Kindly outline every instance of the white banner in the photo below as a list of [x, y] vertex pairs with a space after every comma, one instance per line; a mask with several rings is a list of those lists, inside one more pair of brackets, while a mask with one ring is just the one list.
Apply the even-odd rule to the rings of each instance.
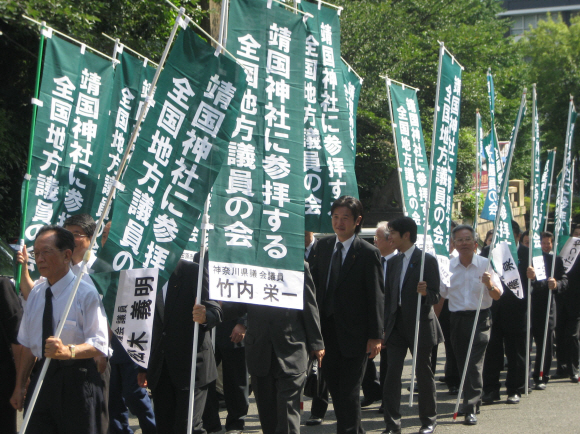
[[532, 258], [532, 264], [536, 274], [536, 280], [541, 281], [539, 280], [544, 280], [547, 278], [546, 273], [544, 260], [543, 255], [539, 256], [536, 256]]
[[251, 265], [209, 261], [210, 287], [210, 299], [217, 300], [246, 303], [303, 310], [303, 303], [304, 278], [302, 272], [290, 270], [267, 268]]
[[155, 311], [156, 293], [158, 282], [158, 268], [153, 268], [124, 270], [120, 272], [119, 283], [114, 312], [111, 328], [131, 358], [143, 368], [147, 368], [148, 364], [151, 346], [153, 321]]
[[580, 238], [576, 238], [570, 237], [562, 249], [560, 255], [563, 261], [564, 267], [566, 274], [571, 268], [574, 264], [580, 251]]
[[500, 243], [498, 243], [492, 252], [492, 256], [494, 267], [496, 267], [496, 272], [500, 277], [503, 283], [520, 299], [522, 299], [524, 295], [519, 273], [518, 268], [510, 251], [508, 243], [505, 240]]

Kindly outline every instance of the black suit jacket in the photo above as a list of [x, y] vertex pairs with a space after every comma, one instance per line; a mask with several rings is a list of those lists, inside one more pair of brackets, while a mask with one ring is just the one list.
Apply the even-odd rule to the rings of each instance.
[[[189, 389], [193, 351], [194, 323], [192, 317], [192, 313], [197, 291], [198, 264], [181, 260], [170, 277], [164, 306], [157, 306], [154, 320], [151, 353], [147, 373], [148, 382], [151, 389], [155, 391], [165, 362], [172, 381], [175, 386], [182, 389]], [[222, 320], [222, 311], [220, 306], [217, 302], [209, 301], [208, 284], [208, 274], [204, 273], [201, 302], [206, 308], [207, 323], [200, 326], [197, 356], [196, 379], [195, 387], [201, 387], [209, 383], [217, 378], [217, 372], [211, 340], [208, 331]], [[162, 321], [159, 310], [164, 308]]]
[[[552, 268], [553, 254], [543, 253], [544, 264], [546, 273], [546, 279], [540, 281], [536, 280], [532, 280], [532, 296], [531, 300], [532, 306], [532, 314], [545, 317], [547, 306], [549, 296], [553, 296], [554, 292], [561, 294], [566, 291], [568, 284], [568, 280], [567, 276], [564, 272], [564, 265], [561, 257], [556, 257], [554, 276], [557, 282], [557, 291], [549, 291], [547, 277], [551, 277]], [[555, 304], [551, 303], [551, 315], [555, 314]]]
[[[387, 263], [388, 274], [385, 289], [385, 341], [387, 341], [393, 330], [398, 314], [402, 315], [405, 332], [405, 339], [411, 346], [414, 341], [414, 337], [418, 295], [417, 290], [420, 274], [422, 251], [416, 247], [411, 257], [403, 282], [401, 293], [401, 309], [397, 313], [398, 305], [403, 255], [400, 254], [390, 259]], [[444, 341], [442, 331], [432, 306], [438, 303], [440, 299], [440, 275], [437, 260], [432, 255], [425, 253], [424, 279], [427, 283], [427, 296], [421, 296], [421, 305], [419, 331], [419, 345], [427, 345], [432, 346]]]
[[306, 371], [310, 351], [325, 349], [321, 333], [319, 317], [312, 279], [308, 264], [304, 261], [304, 301], [303, 310], [282, 308], [260, 305], [237, 303], [224, 303], [225, 318], [239, 316], [247, 312], [247, 322], [248, 326], [245, 338], [246, 360], [249, 374], [257, 376], [266, 376], [270, 370], [273, 353], [285, 373], [291, 375], [297, 375]]
[[563, 293], [561, 297], [565, 306], [567, 311], [576, 312], [580, 310], [580, 254], [570, 269], [567, 274], [568, 280], [568, 284], [566, 289]]
[[[341, 353], [345, 357], [357, 357], [366, 352], [367, 343], [369, 339], [382, 339], [383, 326], [384, 292], [383, 272], [380, 262], [380, 253], [378, 249], [356, 235], [345, 257], [334, 293], [333, 308], [333, 315]], [[336, 235], [319, 239], [312, 261], [312, 275], [316, 289], [316, 296], [318, 304], [321, 309], [321, 315], [324, 315], [323, 309], [329, 268], [336, 240]]]

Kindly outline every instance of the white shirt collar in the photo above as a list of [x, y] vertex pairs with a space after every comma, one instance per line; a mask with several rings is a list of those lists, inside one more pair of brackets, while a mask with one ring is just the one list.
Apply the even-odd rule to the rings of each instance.
[[59, 299], [58, 298], [70, 284], [74, 280], [75, 276], [70, 268], [66, 275], [58, 281], [52, 285], [49, 284], [48, 280], [45, 281], [47, 287], [51, 287], [51, 291], [55, 299]]
[[398, 250], [396, 250], [390, 254], [386, 256], [384, 256], [384, 257], [386, 261], [390, 259], [392, 257], [393, 257], [399, 253]]
[[[349, 249], [353, 242], [355, 237], [356, 237], [356, 234], [343, 242], [341, 242], [343, 245], [343, 252], [348, 252]], [[335, 244], [334, 249], [336, 249], [336, 245], [339, 241], [338, 236], [336, 236]]]
[[413, 244], [407, 251], [403, 252], [403, 253], [407, 259], [407, 260], [411, 260], [410, 259], [415, 249], [415, 244]]

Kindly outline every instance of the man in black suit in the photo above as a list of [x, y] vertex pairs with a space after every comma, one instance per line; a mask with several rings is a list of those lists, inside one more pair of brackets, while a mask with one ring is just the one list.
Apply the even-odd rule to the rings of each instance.
[[[530, 264], [527, 274], [532, 284], [532, 296], [531, 300], [532, 308], [532, 334], [536, 344], [536, 355], [533, 374], [536, 390], [544, 390], [550, 378], [550, 369], [553, 355], [552, 346], [552, 335], [554, 331], [556, 310], [554, 300], [554, 293], [564, 293], [567, 288], [568, 282], [561, 256], [556, 258], [553, 278], [552, 271], [553, 255], [549, 253], [552, 252], [554, 236], [549, 232], [542, 232], [540, 237], [546, 276], [545, 280], [537, 280], [534, 268]], [[541, 365], [541, 356], [543, 350], [547, 308], [548, 302], [551, 297], [547, 337], [543, 368]], [[538, 377], [542, 371], [542, 380]]]
[[[525, 373], [526, 369], [527, 309], [528, 285], [527, 272], [529, 257], [529, 249], [522, 244], [518, 245], [518, 270], [523, 288], [524, 297], [520, 300], [502, 281], [503, 293], [499, 300], [493, 302], [491, 307], [492, 321], [492, 327], [489, 341], [484, 360], [483, 375], [483, 389], [482, 402], [489, 405], [500, 398], [500, 373], [504, 366], [504, 347], [507, 360], [507, 369], [505, 385], [508, 397], [506, 402], [510, 404], [519, 404], [521, 395], [525, 392], [526, 377]], [[514, 237], [517, 241], [520, 236], [520, 229], [518, 223], [512, 220], [512, 228]], [[481, 256], [489, 257], [489, 245], [482, 249]]]
[[355, 235], [360, 232], [363, 215], [362, 205], [358, 199], [350, 196], [342, 196], [335, 201], [331, 208], [332, 227], [336, 235], [320, 239], [312, 263], [312, 274], [316, 288], [318, 305], [320, 309], [321, 323], [326, 352], [324, 363], [321, 370], [331, 395], [337, 421], [337, 433], [364, 433], [361, 423], [360, 388], [368, 358], [376, 356], [380, 351], [383, 326], [383, 308], [384, 304], [383, 283], [379, 250]]
[[[563, 369], [567, 369], [562, 373], [568, 376], [573, 383], [579, 383], [580, 339], [580, 258], [579, 256], [567, 273], [568, 281], [568, 287], [562, 294], [558, 294], [557, 303], [561, 302], [561, 309], [558, 309], [557, 318], [557, 322], [561, 321], [558, 334], [562, 337], [558, 339], [557, 350], [559, 354], [561, 347], [563, 355], [561, 363]], [[572, 236], [576, 237], [580, 237], [580, 228], [578, 225], [573, 231]]]
[[217, 379], [217, 371], [210, 337], [208, 331], [222, 321], [222, 309], [217, 302], [209, 301], [207, 273], [203, 277], [201, 304], [196, 304], [198, 273], [199, 264], [181, 260], [169, 279], [166, 290], [158, 291], [154, 321], [151, 351], [147, 373], [140, 375], [140, 383], [143, 387], [147, 379], [154, 401], [154, 409], [158, 432], [163, 433], [181, 434], [187, 431], [188, 410], [190, 390], [191, 365], [193, 354], [194, 322], [199, 323], [196, 375], [194, 399], [193, 433], [205, 433], [202, 427], [202, 416], [205, 405], [208, 384]]
[[396, 434], [401, 433], [401, 416], [400, 412], [401, 380], [405, 357], [408, 349], [413, 350], [416, 324], [417, 296], [421, 295], [421, 305], [416, 364], [417, 381], [419, 390], [419, 414], [421, 422], [420, 434], [434, 433], [437, 418], [436, 387], [431, 364], [432, 347], [443, 341], [442, 331], [433, 309], [440, 299], [440, 276], [437, 261], [433, 256], [425, 253], [424, 281], [419, 282], [422, 253], [415, 245], [417, 237], [417, 225], [411, 217], [402, 217], [389, 222], [390, 238], [393, 244], [401, 254], [390, 259], [387, 263], [388, 273], [385, 289], [385, 339], [387, 351], [388, 365], [384, 388], [384, 416], [387, 430], [383, 433]]
[[305, 382], [309, 356], [316, 357], [321, 365], [325, 352], [320, 327], [319, 317], [313, 283], [308, 264], [304, 262], [304, 276], [303, 309], [301, 310], [251, 304], [233, 303], [224, 303], [226, 318], [243, 316], [247, 312], [247, 329], [245, 339], [246, 361], [252, 381], [252, 388], [255, 395], [263, 434], [298, 434], [300, 430], [300, 400]]

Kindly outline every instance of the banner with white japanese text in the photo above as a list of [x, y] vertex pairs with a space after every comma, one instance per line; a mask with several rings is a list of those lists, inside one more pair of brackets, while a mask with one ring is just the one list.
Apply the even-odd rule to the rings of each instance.
[[542, 229], [541, 224], [543, 221], [543, 208], [541, 202], [541, 184], [540, 161], [540, 149], [539, 124], [537, 106], [536, 90], [534, 84], [533, 95], [533, 113], [532, 126], [533, 130], [532, 141], [532, 169], [531, 178], [532, 182], [531, 195], [531, 219], [529, 232], [530, 238], [530, 244], [532, 260], [532, 264], [535, 270], [537, 280], [546, 280], [546, 274], [545, 267], [541, 245], [541, 236]]
[[549, 216], [549, 209], [551, 188], [553, 177], [554, 166], [556, 154], [556, 150], [549, 150], [547, 153], [544, 169], [541, 180], [541, 208], [542, 218], [540, 228], [543, 232]]
[[[112, 90], [114, 69], [111, 61], [89, 52], [84, 45], [79, 47], [63, 40], [51, 33], [47, 40], [39, 97], [36, 103], [38, 107], [33, 148], [28, 203], [22, 205], [28, 209], [25, 225], [25, 243], [31, 247], [39, 228], [46, 224], [63, 224], [65, 219], [73, 214], [90, 213], [96, 195], [100, 165], [105, 153], [105, 134]], [[35, 265], [32, 254], [29, 269], [34, 273]]]
[[209, 261], [210, 295], [211, 299], [303, 309], [304, 251], [304, 51], [306, 44], [306, 29], [303, 15], [294, 13], [279, 4], [265, 1], [235, 0], [230, 3], [227, 49], [248, 69], [248, 85], [224, 166], [213, 188], [210, 220], [214, 227], [209, 236]]
[[560, 252], [560, 255], [563, 261], [564, 269], [566, 273], [570, 270], [576, 261], [577, 257], [580, 252], [580, 238], [569, 237]]
[[390, 95], [390, 102], [392, 106], [393, 128], [396, 144], [403, 198], [406, 215], [412, 218], [417, 224], [419, 234], [424, 234], [425, 211], [428, 198], [428, 183], [429, 169], [425, 150], [424, 141], [416, 90], [399, 84], [387, 79], [388, 94]]
[[[497, 200], [503, 202], [499, 208], [500, 216], [498, 225], [494, 228], [496, 232], [495, 239], [495, 243], [492, 253], [497, 249], [501, 249], [502, 253], [498, 257], [504, 258], [504, 261], [500, 263], [493, 254], [491, 262], [495, 270], [498, 274], [505, 285], [521, 299], [523, 295], [523, 288], [519, 274], [517, 271], [518, 258], [516, 241], [513, 233], [512, 224], [513, 217], [509, 197], [509, 177], [504, 175], [507, 173], [508, 167], [502, 169], [497, 171], [498, 184], [499, 188], [499, 197], [505, 186], [505, 194], [503, 198]], [[511, 162], [515, 148], [517, 135], [517, 130], [526, 111], [525, 102], [520, 107], [511, 132], [508, 154], [506, 161]], [[505, 251], [506, 245], [512, 260], [507, 262], [508, 255]], [[496, 160], [496, 169], [501, 168], [501, 162]], [[511, 268], [514, 263], [516, 268], [516, 273], [511, 273]]]
[[[153, 268], [123, 270], [115, 274], [115, 279], [118, 283], [118, 290], [114, 298], [110, 292], [102, 299], [110, 326], [128, 354], [137, 364], [146, 369], [148, 365], [151, 346], [153, 321], [155, 309], [157, 291], [162, 289], [158, 284], [158, 269]], [[95, 280], [96, 286], [100, 286], [99, 275]], [[90, 274], [91, 278], [96, 275]]]
[[[108, 240], [93, 267], [96, 272], [156, 267], [159, 271], [158, 288], [165, 283], [178, 262], [203, 209], [204, 203], [222, 165], [236, 122], [246, 84], [246, 75], [241, 67], [224, 55], [215, 56], [215, 49], [204, 42], [192, 29], [187, 28], [179, 33], [158, 80], [154, 105], [149, 108], [123, 179], [124, 188], [118, 190]], [[113, 278], [109, 288], [102, 289], [102, 293], [116, 289]]]
[[[103, 131], [107, 140], [104, 143], [105, 151], [99, 168], [95, 167], [99, 177], [90, 214], [95, 218], [99, 218], [102, 214], [108, 195], [119, 168], [126, 146], [129, 142], [133, 129], [150, 88], [156, 69], [146, 62], [138, 59], [125, 51], [122, 51], [119, 56], [120, 63], [116, 65], [111, 105], [107, 128]], [[105, 221], [107, 221], [111, 214], [110, 209]]]
[[430, 206], [428, 226], [428, 233], [432, 240], [434, 250], [437, 256], [442, 276], [445, 282], [449, 276], [449, 240], [457, 161], [460, 115], [462, 76], [462, 68], [443, 46], [440, 59], [438, 83], [439, 97], [435, 108], [437, 112], [432, 153], [431, 187]]
[[495, 221], [496, 213], [499, 208], [498, 201], [499, 194], [497, 188], [501, 181], [499, 175], [503, 169], [497, 136], [495, 129], [495, 100], [493, 76], [489, 70], [487, 76], [488, 100], [489, 101], [491, 126], [489, 135], [485, 137], [484, 142], [485, 156], [487, 161], [488, 169], [488, 178], [489, 182], [488, 189], [483, 209], [481, 213], [481, 218], [486, 219], [491, 221]]
[[304, 50], [304, 80], [305, 84], [304, 99], [304, 148], [305, 230], [324, 233], [332, 232], [330, 212], [332, 202], [344, 194], [359, 198], [355, 171], [356, 141], [356, 108], [361, 83], [354, 73], [350, 72], [341, 58], [340, 39], [340, 22], [337, 10], [306, 2], [300, 2], [300, 9], [314, 16], [306, 20], [307, 34]]
[[[571, 234], [572, 207], [573, 195], [573, 182], [574, 166], [572, 156], [572, 148], [574, 129], [577, 116], [577, 113], [573, 104], [571, 104], [571, 108], [569, 130], [566, 135], [568, 142], [565, 149], [564, 164], [557, 181], [558, 191], [561, 191], [561, 195], [559, 198], [559, 202], [556, 207], [557, 212], [556, 219], [556, 231], [558, 231], [558, 246], [554, 247], [559, 254]], [[563, 181], [563, 187], [561, 184]]]

